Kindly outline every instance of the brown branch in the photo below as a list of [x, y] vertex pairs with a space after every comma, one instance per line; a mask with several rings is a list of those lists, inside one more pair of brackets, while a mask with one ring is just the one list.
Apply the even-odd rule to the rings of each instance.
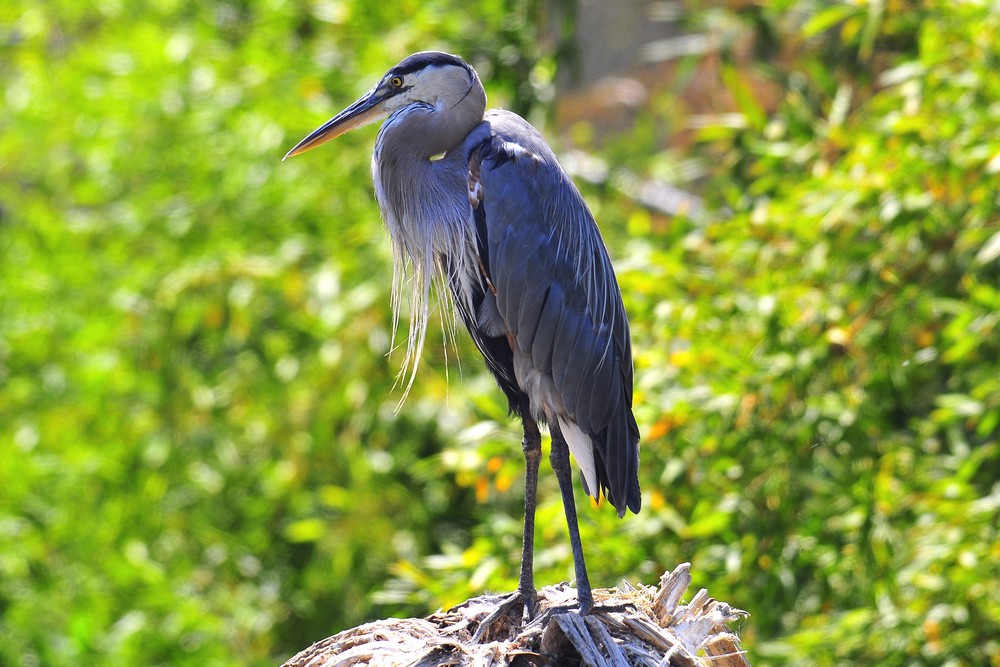
[[528, 623], [508, 617], [490, 627], [481, 641], [472, 640], [481, 622], [510, 598], [505, 595], [483, 595], [422, 619], [386, 619], [349, 629], [312, 645], [285, 663], [282, 667], [349, 667], [355, 665], [394, 667], [482, 666], [579, 664], [597, 667], [695, 667], [750, 667], [736, 635], [727, 626], [748, 614], [709, 597], [702, 588], [686, 606], [680, 602], [692, 579], [687, 562], [662, 576], [658, 587], [594, 590], [596, 609], [585, 618], [576, 613], [576, 591], [565, 583], [541, 589], [538, 595], [538, 614]]

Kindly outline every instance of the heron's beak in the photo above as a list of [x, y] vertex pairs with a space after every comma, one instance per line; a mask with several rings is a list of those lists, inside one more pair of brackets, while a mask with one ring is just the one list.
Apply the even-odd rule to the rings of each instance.
[[304, 138], [284, 156], [283, 161], [288, 158], [305, 152], [359, 127], [375, 122], [386, 115], [380, 104], [387, 97], [377, 88], [372, 90]]

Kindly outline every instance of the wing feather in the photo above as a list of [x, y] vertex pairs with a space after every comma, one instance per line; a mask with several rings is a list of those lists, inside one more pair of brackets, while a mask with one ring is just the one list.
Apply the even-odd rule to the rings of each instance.
[[[488, 112], [491, 136], [483, 147], [480, 179], [485, 206], [486, 250], [489, 255], [490, 279], [496, 290], [496, 308], [523, 361], [556, 396], [560, 413], [545, 416], [570, 422], [591, 440], [598, 487], [587, 491], [598, 497], [603, 490], [622, 515], [626, 507], [638, 512], [640, 501], [637, 477], [639, 433], [632, 412], [632, 361], [627, 321], [612, 266], [594, 220], [583, 199], [542, 138], [527, 122], [510, 112]], [[526, 392], [525, 377], [517, 377]]]

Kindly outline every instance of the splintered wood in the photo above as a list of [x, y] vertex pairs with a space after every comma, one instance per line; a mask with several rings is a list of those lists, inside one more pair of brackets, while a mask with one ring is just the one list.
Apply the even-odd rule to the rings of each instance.
[[281, 667], [349, 667], [355, 665], [425, 667], [470, 665], [476, 667], [582, 665], [601, 667], [645, 666], [650, 667], [750, 667], [730, 624], [748, 614], [709, 597], [702, 588], [687, 605], [680, 603], [691, 582], [690, 566], [687, 562], [661, 577], [659, 587], [593, 590], [596, 609], [585, 617], [576, 612], [576, 590], [565, 584], [547, 587], [538, 592], [538, 610], [533, 619], [525, 623], [518, 614], [520, 606], [514, 605], [514, 616], [505, 616], [502, 609], [510, 596], [486, 595], [473, 598], [451, 609], [420, 619], [389, 619], [358, 626], [318, 642], [293, 657]]

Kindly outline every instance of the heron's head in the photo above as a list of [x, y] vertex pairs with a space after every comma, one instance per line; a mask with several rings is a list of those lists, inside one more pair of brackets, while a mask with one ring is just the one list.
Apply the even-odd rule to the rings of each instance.
[[288, 152], [283, 159], [305, 152], [347, 132], [379, 120], [398, 110], [412, 105], [429, 106], [441, 111], [454, 109], [467, 100], [480, 107], [478, 122], [485, 107], [485, 95], [476, 71], [459, 57], [441, 52], [427, 51], [410, 55], [388, 71], [373, 89], [307, 136]]

